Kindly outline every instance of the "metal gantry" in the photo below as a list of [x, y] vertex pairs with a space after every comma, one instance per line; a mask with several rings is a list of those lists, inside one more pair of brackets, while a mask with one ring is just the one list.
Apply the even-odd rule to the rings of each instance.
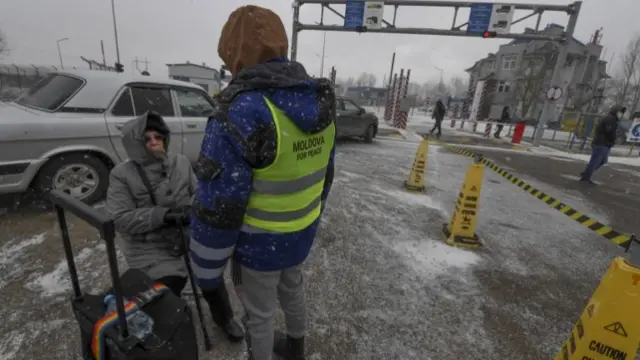
[[[482, 37], [481, 34], [467, 32], [468, 21], [458, 25], [458, 13], [460, 8], [470, 8], [477, 3], [472, 2], [452, 1], [409, 0], [388, 0], [384, 1], [385, 6], [393, 6], [393, 18], [390, 22], [382, 18], [383, 27], [378, 29], [356, 28], [348, 28], [342, 25], [330, 25], [324, 24], [324, 9], [329, 10], [344, 20], [345, 15], [331, 6], [334, 5], [345, 5], [354, 0], [296, 0], [293, 4], [293, 17], [291, 51], [291, 59], [296, 61], [298, 46], [298, 35], [300, 31], [305, 30], [370, 33], [453, 36], [468, 37]], [[566, 62], [569, 45], [569, 41], [573, 36], [582, 1], [577, 1], [567, 5], [535, 4], [509, 4], [517, 10], [528, 10], [532, 12], [512, 21], [512, 25], [536, 16], [537, 16], [535, 31], [539, 30], [542, 14], [548, 11], [566, 13], [569, 17], [567, 25], [563, 34], [558, 36], [538, 33], [513, 33], [493, 34], [492, 38], [553, 41], [560, 42], [559, 52], [550, 83], [551, 87], [561, 85], [561, 72]], [[449, 29], [405, 27], [396, 26], [399, 6], [407, 7], [416, 7], [447, 8], [453, 9], [453, 18]], [[557, 101], [546, 99], [544, 106], [533, 142], [534, 146], [539, 146], [545, 126], [554, 112], [553, 110]], [[322, 9], [319, 22], [315, 24], [304, 24], [300, 22], [300, 7], [305, 4], [314, 5], [320, 5]]]

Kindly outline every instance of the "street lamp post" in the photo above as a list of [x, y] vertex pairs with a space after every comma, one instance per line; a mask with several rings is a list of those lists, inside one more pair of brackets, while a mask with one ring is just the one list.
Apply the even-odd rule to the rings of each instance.
[[68, 36], [64, 38], [56, 40], [57, 44], [57, 48], [59, 56], [60, 63], [61, 69], [65, 69], [64, 68], [63, 60], [61, 52], [60, 43], [63, 41], [69, 40]]
[[[320, 78], [323, 78], [324, 68], [325, 53], [326, 45], [326, 31], [323, 31], [323, 38], [322, 53], [321, 55], [317, 55], [321, 57], [321, 61]], [[316, 22], [317, 25], [323, 25], [317, 22]]]
[[433, 66], [434, 68], [440, 72], [440, 82], [443, 83], [443, 71], [444, 73], [443, 69], [439, 68], [440, 67]]
[[325, 54], [326, 40], [326, 31], [324, 31], [323, 34], [323, 44], [322, 51], [321, 66], [320, 75], [321, 79], [323, 77], [324, 67]]
[[120, 56], [119, 47], [118, 36], [116, 19], [115, 4], [115, 0], [111, 0], [112, 10], [113, 25], [114, 29], [115, 43], [116, 49], [117, 63], [120, 64]]

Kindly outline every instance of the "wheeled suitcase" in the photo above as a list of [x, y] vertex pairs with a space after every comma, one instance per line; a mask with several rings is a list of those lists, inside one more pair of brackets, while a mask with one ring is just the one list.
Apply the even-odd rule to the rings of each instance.
[[[114, 241], [115, 233], [113, 221], [99, 211], [64, 193], [55, 190], [50, 193], [57, 216], [74, 293], [70, 303], [81, 333], [82, 356], [84, 360], [198, 360], [198, 345], [190, 309], [185, 301], [177, 297], [162, 284], [155, 284], [144, 272], [134, 269], [127, 270], [121, 277], [119, 274]], [[69, 211], [99, 230], [101, 237], [106, 243], [106, 250], [112, 281], [112, 287], [98, 294], [82, 293], [79, 282], [65, 216], [65, 210]], [[130, 335], [124, 313], [129, 314], [139, 310], [143, 311], [154, 320], [153, 334], [142, 340]], [[116, 296], [116, 311], [106, 315], [103, 300], [108, 293]], [[125, 298], [131, 301], [124, 303]]]

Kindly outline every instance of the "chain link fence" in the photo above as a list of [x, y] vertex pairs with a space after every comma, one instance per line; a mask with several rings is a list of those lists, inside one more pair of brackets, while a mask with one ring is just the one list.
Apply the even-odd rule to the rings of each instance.
[[28, 65], [6, 64], [0, 64], [0, 101], [11, 101], [15, 99], [41, 79], [51, 72], [58, 69], [54, 66], [42, 66]]

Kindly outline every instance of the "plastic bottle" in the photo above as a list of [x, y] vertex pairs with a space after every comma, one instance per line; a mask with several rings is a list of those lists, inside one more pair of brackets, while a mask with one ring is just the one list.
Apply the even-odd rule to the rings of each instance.
[[[127, 317], [127, 324], [130, 335], [134, 336], [143, 341], [147, 337], [152, 334], [153, 330], [154, 320], [143, 311], [139, 310]], [[116, 311], [116, 299], [114, 295], [109, 294], [104, 297], [104, 302], [106, 309], [106, 313], [110, 313]], [[125, 305], [129, 301], [124, 298]]]

